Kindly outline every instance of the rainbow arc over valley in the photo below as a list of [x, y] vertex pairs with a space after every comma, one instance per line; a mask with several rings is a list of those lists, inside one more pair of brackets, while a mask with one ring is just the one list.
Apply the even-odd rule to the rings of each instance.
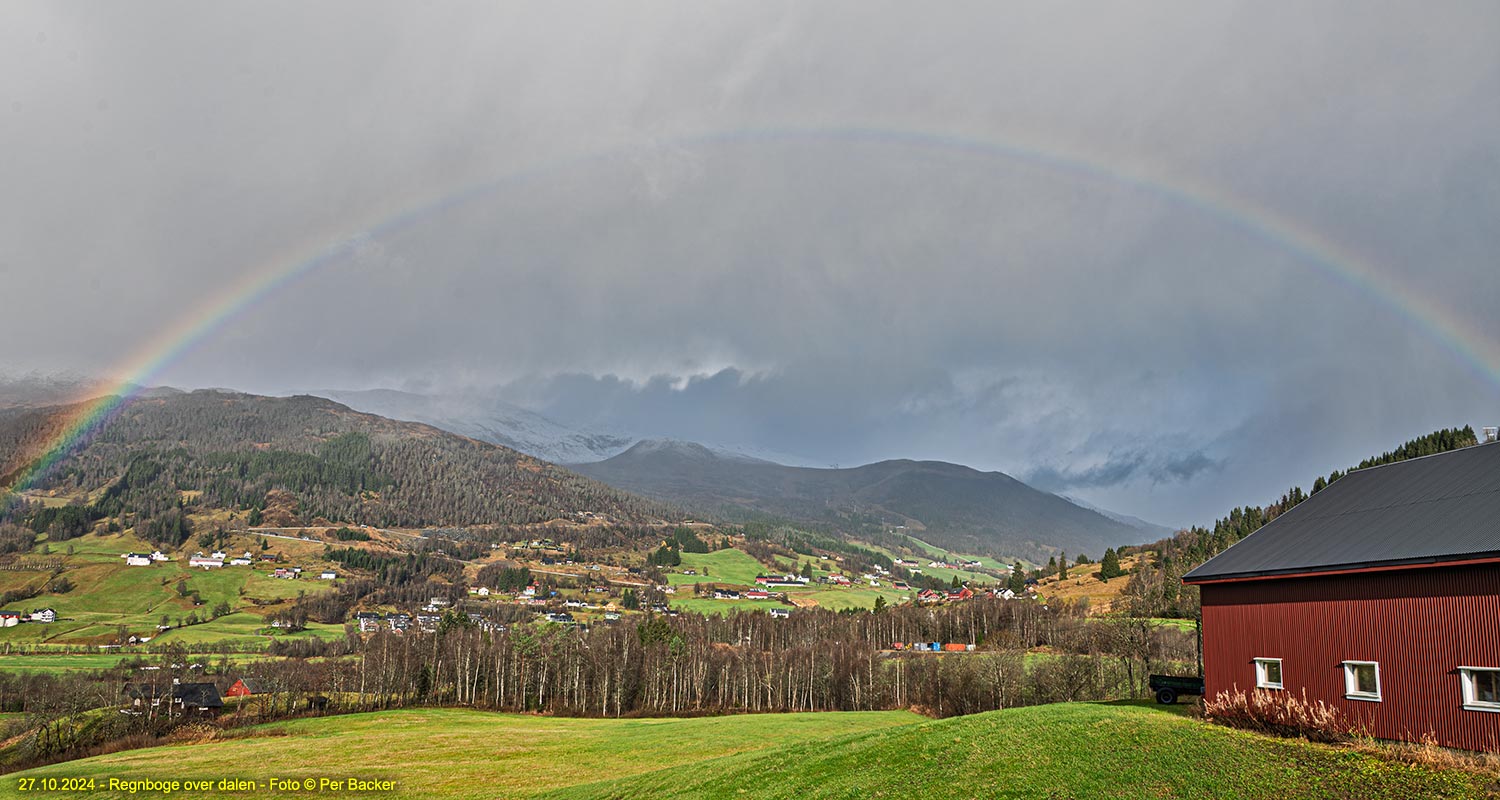
[[[653, 143], [646, 151], [660, 151], [809, 144], [888, 149], [894, 153], [932, 151], [999, 166], [1022, 165], [1061, 177], [1136, 191], [1213, 220], [1282, 251], [1302, 265], [1344, 285], [1398, 316], [1446, 350], [1500, 394], [1500, 342], [1476, 323], [1401, 284], [1362, 253], [1286, 215], [1220, 188], [1136, 160], [1070, 152], [1047, 144], [1049, 136], [1029, 136], [1026, 141], [1000, 141], [965, 133], [881, 127], [796, 128], [782, 127], [711, 132]], [[197, 304], [192, 311], [161, 331], [114, 371], [114, 379], [90, 391], [30, 465], [21, 470], [7, 491], [16, 493], [37, 487], [56, 465], [105, 426], [130, 401], [201, 344], [256, 305], [304, 277], [356, 255], [362, 247], [490, 195], [597, 165], [641, 155], [641, 146], [596, 152], [510, 172], [499, 177], [395, 200], [386, 212], [368, 220], [344, 221], [334, 231], [296, 243], [244, 271], [242, 279]]]

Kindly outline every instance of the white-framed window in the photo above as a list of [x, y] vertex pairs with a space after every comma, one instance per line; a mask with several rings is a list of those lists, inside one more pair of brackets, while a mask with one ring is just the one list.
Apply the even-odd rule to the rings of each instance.
[[1370, 661], [1343, 661], [1346, 687], [1346, 698], [1351, 699], [1378, 701], [1382, 699], [1379, 675], [1379, 663]]
[[1254, 658], [1256, 683], [1257, 688], [1278, 689], [1283, 689], [1282, 672], [1282, 659], [1278, 658]]
[[1500, 712], [1500, 668], [1459, 667], [1462, 689], [1463, 707], [1468, 710]]

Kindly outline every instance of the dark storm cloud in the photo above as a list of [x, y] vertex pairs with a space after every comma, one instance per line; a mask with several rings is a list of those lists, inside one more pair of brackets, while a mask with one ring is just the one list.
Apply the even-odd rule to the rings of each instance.
[[1208, 456], [1202, 452], [1194, 452], [1179, 456], [1171, 455], [1174, 451], [1163, 445], [1155, 454], [1143, 451], [1109, 455], [1105, 462], [1080, 468], [1065, 468], [1039, 467], [1026, 475], [1027, 482], [1037, 487], [1056, 492], [1077, 489], [1093, 489], [1114, 487], [1144, 479], [1154, 483], [1186, 483], [1204, 471], [1221, 469], [1223, 463]]
[[[1442, 425], [1489, 422], [1500, 400], [1495, 382], [1412, 320], [1411, 299], [1468, 335], [1481, 360], [1500, 361], [1490, 318], [1500, 299], [1500, 194], [1500, 18], [1486, 2], [1446, 4], [1441, 14], [1406, 4], [1304, 3], [1294, 19], [1258, 3], [1067, 4], [651, 3], [591, 7], [495, 3], [143, 4], [8, 4], [0, 12], [0, 185], [0, 372], [107, 372], [248, 275], [266, 274], [339, 241], [360, 244], [219, 328], [157, 380], [269, 390], [415, 385], [436, 393], [485, 388], [568, 421], [741, 445], [818, 464], [896, 457], [944, 458], [1079, 488], [1091, 502], [1168, 522], [1198, 522]], [[1344, 251], [1348, 275], [1254, 230], [1259, 208]], [[895, 136], [837, 135], [846, 129], [905, 131]], [[462, 204], [440, 199], [478, 185]]]

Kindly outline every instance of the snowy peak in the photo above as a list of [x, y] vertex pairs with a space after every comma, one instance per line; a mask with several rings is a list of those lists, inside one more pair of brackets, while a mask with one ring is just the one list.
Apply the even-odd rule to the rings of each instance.
[[716, 461], [727, 461], [751, 464], [774, 464], [772, 462], [724, 449], [706, 446], [699, 443], [673, 439], [645, 439], [636, 443], [618, 456], [620, 461], [633, 460], [656, 460], [667, 459], [705, 462]]
[[529, 410], [492, 398], [470, 395], [425, 395], [385, 389], [354, 391], [330, 390], [313, 393], [364, 412], [395, 419], [419, 422], [475, 439], [501, 445], [552, 463], [576, 463], [602, 460], [621, 453], [635, 441], [635, 437], [619, 434], [581, 430], [561, 424]]

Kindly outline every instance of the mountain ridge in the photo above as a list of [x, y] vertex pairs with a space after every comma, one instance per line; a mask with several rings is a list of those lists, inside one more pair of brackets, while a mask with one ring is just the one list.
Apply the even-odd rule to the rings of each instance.
[[904, 528], [939, 546], [970, 552], [979, 551], [1043, 561], [1058, 552], [1102, 554], [1105, 548], [1138, 542], [1142, 531], [1028, 485], [1008, 474], [939, 461], [894, 459], [843, 469], [789, 466], [763, 460], [721, 456], [700, 444], [641, 443], [605, 461], [568, 465], [574, 470], [613, 486], [702, 513], [733, 517], [762, 516], [829, 525], [855, 536]]
[[[277, 491], [295, 498], [295, 516], [304, 521], [316, 518], [388, 526], [455, 526], [541, 523], [591, 512], [618, 523], [637, 524], [680, 515], [671, 506], [643, 499], [514, 450], [414, 422], [393, 420], [351, 409], [332, 400], [306, 395], [282, 398], [216, 391], [130, 399], [110, 422], [61, 460], [37, 488], [66, 494], [113, 497], [109, 514], [127, 510], [142, 516], [159, 516], [182, 504], [183, 492], [208, 507], [243, 511], [268, 509]], [[0, 464], [11, 470], [49, 442], [75, 406], [0, 410]]]
[[1179, 529], [1130, 515], [1104, 508], [1072, 495], [1057, 495], [1068, 501], [1085, 509], [1090, 510], [1121, 523], [1134, 527], [1148, 535], [1155, 536], [1169, 536]]

